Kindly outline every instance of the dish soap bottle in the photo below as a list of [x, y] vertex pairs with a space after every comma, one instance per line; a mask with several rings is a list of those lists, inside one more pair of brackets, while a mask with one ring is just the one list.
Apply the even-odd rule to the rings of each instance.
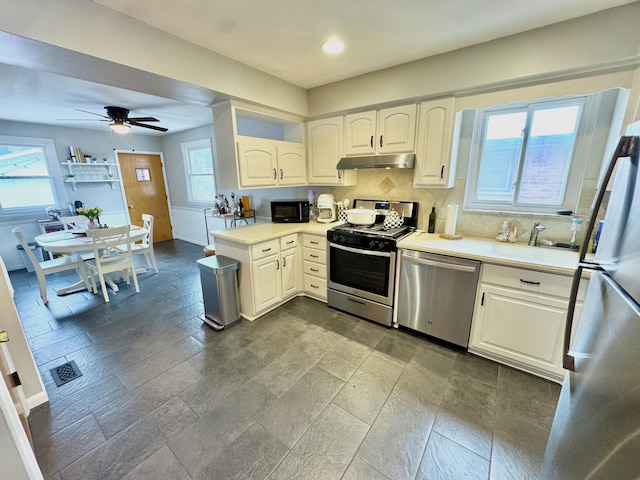
[[437, 215], [435, 209], [435, 203], [434, 205], [431, 212], [429, 216], [428, 227], [428, 233], [435, 233], [435, 227]]

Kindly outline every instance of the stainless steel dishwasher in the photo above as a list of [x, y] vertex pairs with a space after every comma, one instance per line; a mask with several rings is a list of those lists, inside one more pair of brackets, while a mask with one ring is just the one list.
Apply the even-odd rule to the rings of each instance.
[[469, 347], [468, 343], [479, 272], [480, 261], [471, 260], [407, 250], [402, 250], [397, 309], [397, 321], [399, 325], [427, 334], [465, 348]]

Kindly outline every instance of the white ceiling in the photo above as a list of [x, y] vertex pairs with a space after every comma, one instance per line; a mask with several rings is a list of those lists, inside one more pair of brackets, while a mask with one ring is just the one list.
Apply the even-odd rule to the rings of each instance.
[[[185, 2], [170, 0], [93, 0], [109, 8], [304, 88], [310, 88], [528, 30], [629, 3], [634, 0], [299, 0], [192, 0]], [[104, 115], [104, 105], [114, 105], [129, 108], [132, 116], [152, 116], [159, 119], [158, 125], [168, 128], [170, 133], [211, 123], [210, 108], [197, 105], [187, 105], [174, 101], [52, 74], [46, 74], [14, 66], [0, 65], [0, 119], [78, 127], [103, 129], [106, 125], [97, 116], [76, 111], [80, 109]], [[323, 41], [337, 38], [347, 43], [344, 53], [329, 57], [319, 49]], [[151, 130], [134, 128], [133, 133], [159, 134]], [[61, 118], [79, 118], [87, 121], [61, 122]]]

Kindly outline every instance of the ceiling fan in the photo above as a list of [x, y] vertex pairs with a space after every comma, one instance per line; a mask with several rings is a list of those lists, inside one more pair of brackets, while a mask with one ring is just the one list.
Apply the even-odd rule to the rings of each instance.
[[[75, 109], [78, 111], [102, 117], [105, 119], [100, 121], [106, 121], [111, 122], [109, 126], [111, 130], [117, 133], [128, 133], [130, 126], [135, 126], [165, 132], [169, 130], [166, 128], [148, 124], [140, 122], [158, 122], [159, 120], [153, 117], [129, 117], [129, 110], [123, 107], [111, 106], [105, 106], [104, 108], [108, 115], [104, 115], [79, 109]], [[91, 119], [73, 119], [78, 121]], [[72, 120], [70, 119], [60, 119], [63, 120]]]

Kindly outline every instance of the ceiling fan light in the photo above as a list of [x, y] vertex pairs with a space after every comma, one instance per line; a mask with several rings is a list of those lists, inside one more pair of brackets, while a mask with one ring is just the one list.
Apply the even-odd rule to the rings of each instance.
[[113, 123], [109, 124], [109, 127], [112, 132], [119, 134], [126, 134], [130, 133], [130, 129], [131, 127], [129, 125], [125, 124], [121, 121], [114, 121]]

